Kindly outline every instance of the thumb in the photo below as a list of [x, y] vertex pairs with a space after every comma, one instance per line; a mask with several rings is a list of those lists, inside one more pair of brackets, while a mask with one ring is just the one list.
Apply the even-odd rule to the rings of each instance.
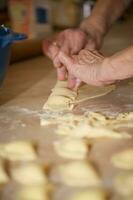
[[45, 40], [43, 43], [43, 50], [46, 55], [51, 59], [54, 60], [54, 59], [58, 53], [59, 52], [59, 48], [57, 46], [53, 45], [53, 42], [49, 40]]
[[72, 58], [64, 53], [65, 52], [60, 52], [59, 55], [59, 59], [62, 64], [69, 70], [70, 70], [74, 63]]

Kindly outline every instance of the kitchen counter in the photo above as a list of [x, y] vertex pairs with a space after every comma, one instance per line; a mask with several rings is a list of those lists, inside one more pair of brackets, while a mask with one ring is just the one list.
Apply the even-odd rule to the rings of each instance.
[[[36, 58], [15, 64], [11, 65], [8, 71], [7, 77], [1, 90], [0, 101], [0, 137], [1, 143], [6, 142], [17, 140], [26, 140], [35, 141], [38, 146], [38, 154], [43, 163], [53, 165], [57, 163], [62, 161], [55, 153], [52, 146], [53, 142], [57, 137], [54, 132], [55, 128], [51, 127], [40, 127], [40, 119], [43, 115], [42, 107], [44, 103], [50, 94], [50, 90], [54, 85], [56, 81], [56, 76], [55, 71], [50, 61], [45, 57], [41, 56]], [[104, 113], [108, 115], [117, 114], [121, 112], [133, 111], [133, 86], [128, 84], [126, 80], [118, 85], [117, 89], [111, 93], [103, 97], [98, 98], [90, 100], [80, 104], [74, 109], [73, 113], [82, 113], [85, 111], [99, 111]], [[99, 166], [99, 170], [105, 180], [106, 181], [110, 180], [113, 175], [117, 170], [112, 167], [109, 163], [109, 159], [113, 152], [117, 152], [118, 150], [133, 146], [133, 140], [111, 140], [101, 139], [95, 143], [90, 154], [90, 159], [97, 165]], [[14, 199], [12, 191], [14, 186], [11, 182], [5, 190], [3, 191], [1, 200], [12, 200]]]

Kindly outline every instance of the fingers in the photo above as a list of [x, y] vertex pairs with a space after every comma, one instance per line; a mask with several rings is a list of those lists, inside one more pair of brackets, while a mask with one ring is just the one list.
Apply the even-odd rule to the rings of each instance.
[[61, 67], [62, 64], [61, 63], [59, 59], [58, 55], [61, 51], [68, 55], [69, 55], [70, 51], [69, 49], [69, 45], [68, 42], [64, 42], [62, 46], [59, 50], [57, 55], [54, 60], [54, 65], [56, 68]]
[[75, 88], [79, 88], [83, 83], [80, 79], [77, 78], [76, 81]]
[[66, 79], [67, 70], [66, 69], [63, 65], [61, 68], [57, 68], [57, 76], [58, 80], [61, 80], [62, 81]]
[[64, 66], [66, 66], [66, 67], [71, 74], [72, 74], [71, 71], [71, 70], [73, 67], [74, 63], [73, 59], [69, 56], [62, 52], [60, 52], [59, 55], [59, 59]]
[[68, 77], [68, 87], [71, 89], [75, 88], [76, 84], [76, 79], [73, 75], [69, 74]]
[[47, 40], [46, 39], [43, 43], [43, 50], [46, 55], [51, 59], [54, 60], [59, 51], [59, 47], [55, 45], [54, 45], [53, 41]]

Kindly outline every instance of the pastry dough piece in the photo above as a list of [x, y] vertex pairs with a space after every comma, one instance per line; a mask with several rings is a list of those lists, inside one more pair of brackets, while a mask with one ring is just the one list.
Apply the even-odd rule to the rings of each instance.
[[70, 97], [62, 96], [56, 96], [50, 95], [50, 96], [47, 101], [43, 108], [43, 109], [58, 110], [56, 111], [63, 110], [72, 110], [74, 106], [74, 101], [69, 98]]
[[126, 169], [131, 170], [129, 169], [133, 170], [133, 147], [132, 149], [128, 149], [116, 154], [112, 157], [111, 161], [115, 167], [121, 168], [122, 169]]
[[3, 185], [7, 184], [9, 180], [9, 178], [4, 168], [4, 164], [2, 160], [0, 160], [0, 186]]
[[25, 186], [27, 187], [23, 187], [17, 192], [16, 199], [17, 200], [47, 200], [49, 199], [48, 196], [46, 189], [45, 191], [45, 186]]
[[85, 159], [89, 150], [89, 149], [86, 143], [84, 143], [86, 142], [80, 139], [76, 139], [66, 138], [59, 141], [56, 141], [54, 144], [54, 146], [56, 153], [60, 156], [64, 158], [73, 159]]
[[10, 172], [11, 174], [12, 179], [21, 184], [26, 185], [37, 185], [46, 184], [48, 182], [47, 179], [46, 175], [43, 169], [40, 165], [33, 163], [30, 163], [22, 165], [12, 167]]
[[63, 96], [68, 98], [68, 96], [71, 100], [75, 100], [75, 99], [77, 95], [77, 92], [68, 88], [54, 88], [52, 91], [51, 97], [52, 96]]
[[101, 180], [100, 180], [99, 176], [96, 171], [90, 163], [83, 161], [73, 161], [71, 162], [65, 163], [58, 166], [57, 171], [58, 174], [59, 172], [59, 176], [60, 178], [62, 183], [69, 186], [77, 186], [81, 187], [88, 186], [99, 186], [101, 184]]
[[52, 92], [47, 101], [44, 105], [43, 109], [54, 110], [58, 110], [56, 111], [63, 110], [71, 110], [73, 109], [75, 100], [77, 96], [77, 92], [72, 90], [68, 89], [67, 85], [67, 81], [57, 81], [56, 85], [55, 86], [52, 90]]
[[115, 177], [114, 182], [114, 188], [119, 194], [124, 196], [133, 195], [133, 171], [125, 171], [120, 173]]
[[34, 146], [32, 143], [24, 141], [16, 141], [14, 142], [13, 142], [5, 144], [1, 144], [0, 147], [0, 157], [7, 159], [11, 161], [32, 161], [37, 159], [37, 156], [35, 151]]
[[106, 195], [104, 191], [99, 189], [89, 189], [87, 190], [86, 190], [78, 192], [71, 197], [70, 200], [106, 200]]
[[105, 95], [115, 89], [115, 87], [114, 85], [108, 86], [104, 86], [100, 87], [85, 85], [81, 86], [76, 92], [76, 90], [74, 91], [70, 89], [68, 89], [67, 85], [67, 81], [57, 81], [57, 83], [53, 89], [52, 88], [52, 92], [47, 101], [44, 105], [43, 109], [56, 110], [72, 110], [75, 104], [86, 100], [98, 97]]

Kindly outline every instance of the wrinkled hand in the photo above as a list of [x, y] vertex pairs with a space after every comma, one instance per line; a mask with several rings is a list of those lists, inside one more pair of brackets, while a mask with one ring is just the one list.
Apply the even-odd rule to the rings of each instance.
[[[71, 55], [78, 54], [81, 49], [86, 49], [93, 50], [99, 47], [99, 41], [98, 43], [95, 37], [90, 30], [90, 34], [83, 31], [79, 29], [67, 29], [59, 34], [54, 38], [50, 40], [45, 40], [43, 44], [43, 49], [46, 55], [51, 59], [52, 59], [54, 65], [57, 69], [57, 75], [59, 80], [65, 80], [67, 77], [68, 81], [68, 86], [71, 88], [73, 88], [75, 84], [76, 80], [74, 74], [71, 73], [71, 70], [67, 71], [67, 69], [64, 65], [59, 58], [59, 56], [60, 52], [64, 52], [65, 54], [70, 56]], [[72, 67], [71, 65], [68, 67]]]
[[[109, 79], [109, 76], [107, 77], [103, 75], [106, 75], [105, 70], [106, 72], [105, 63], [105, 62], [107, 58], [105, 58], [100, 54], [96, 51], [90, 52], [92, 51], [85, 50], [81, 50], [79, 54], [71, 57], [62, 52], [60, 52], [59, 57], [61, 63], [67, 68], [68, 72], [74, 76], [75, 77], [88, 84], [99, 86], [109, 84], [113, 82], [113, 81]], [[104, 72], [103, 70], [104, 67]]]

